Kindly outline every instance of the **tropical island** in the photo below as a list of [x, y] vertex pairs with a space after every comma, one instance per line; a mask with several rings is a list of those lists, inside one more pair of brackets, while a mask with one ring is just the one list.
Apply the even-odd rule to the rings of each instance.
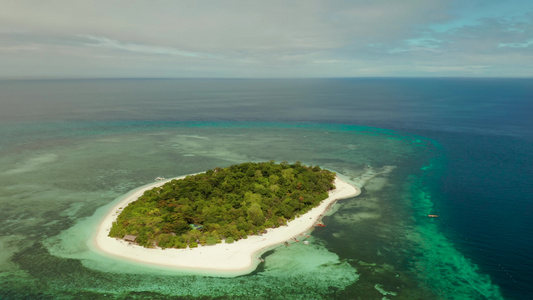
[[[236, 276], [251, 273], [261, 261], [259, 255], [277, 246], [305, 240], [329, 208], [338, 200], [356, 196], [360, 193], [360, 189], [348, 183], [332, 172], [316, 167], [305, 166], [298, 162], [291, 164], [286, 163], [276, 164], [272, 161], [267, 163], [247, 163], [222, 169], [218, 168], [202, 173], [152, 183], [131, 191], [117, 200], [102, 219], [95, 234], [88, 245], [94, 250], [104, 255], [146, 265], [168, 268], [189, 274], [198, 274], [220, 276]], [[178, 204], [181, 197], [189, 199], [183, 204]], [[234, 201], [225, 203], [224, 199]]]
[[136, 243], [145, 247], [176, 248], [194, 248], [199, 245], [214, 245], [223, 241], [230, 243], [254, 235], [262, 234], [267, 228], [275, 228], [285, 225], [297, 216], [304, 214], [328, 197], [328, 191], [334, 189], [335, 173], [316, 166], [310, 167], [303, 165], [299, 162], [292, 164], [285, 163], [277, 164], [271, 161], [262, 163], [245, 163], [224, 168], [216, 168], [207, 172], [186, 177], [180, 180], [172, 180], [159, 187], [148, 190], [136, 201], [129, 204], [120, 214], [110, 230], [109, 236], [121, 238], [134, 236]]

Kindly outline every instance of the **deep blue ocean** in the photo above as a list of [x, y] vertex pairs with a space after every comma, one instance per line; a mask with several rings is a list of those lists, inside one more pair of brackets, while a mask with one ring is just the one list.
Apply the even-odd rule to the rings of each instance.
[[[229, 279], [192, 278], [199, 288], [181, 293], [144, 283], [116, 293], [110, 288], [92, 286], [86, 282], [110, 280], [112, 271], [93, 266], [89, 257], [75, 256], [85, 250], [64, 250], [59, 241], [82, 220], [89, 220], [100, 208], [126, 192], [159, 176], [177, 176], [246, 160], [297, 160], [319, 164], [359, 180], [367, 167], [382, 168], [393, 163], [396, 171], [370, 182], [361, 195], [332, 213], [328, 230], [312, 233], [322, 247], [339, 258], [336, 266], [347, 264], [341, 271], [354, 276], [352, 281], [316, 290], [315, 298], [366, 299], [532, 299], [533, 286], [533, 79], [417, 78], [356, 78], [352, 79], [125, 79], [0, 81], [0, 197], [1, 211], [0, 299], [108, 298], [155, 298], [180, 297], [261, 298], [209, 286], [230, 284]], [[426, 238], [427, 245], [412, 243], [404, 245], [408, 232], [430, 232], [417, 229], [427, 225], [427, 211], [440, 216], [431, 221], [431, 234], [445, 240], [448, 250]], [[287, 249], [267, 253], [265, 267], [240, 281], [276, 278], [274, 264]], [[480, 287], [477, 278], [469, 282], [470, 274], [440, 287], [441, 279], [462, 273], [460, 258], [488, 287]], [[357, 202], [376, 199], [375, 214], [390, 216], [382, 220], [363, 212]], [[141, 161], [147, 166], [159, 165], [160, 173], [145, 173], [125, 161]], [[436, 269], [430, 259], [410, 260], [417, 248], [421, 257], [433, 253], [431, 260], [452, 261]], [[396, 275], [386, 278], [363, 266], [381, 264], [382, 270], [393, 269]], [[155, 154], [169, 160], [174, 159], [170, 147], [182, 156], [167, 167], [150, 155]], [[379, 224], [404, 229], [402, 234], [393, 231], [375, 232]], [[268, 295], [273, 298], [294, 292], [289, 286], [278, 293], [269, 288]], [[136, 282], [135, 270], [122, 277], [117, 283]], [[174, 285], [176, 278], [170, 275], [156, 279], [161, 284]], [[430, 200], [430, 209], [422, 210], [417, 195]], [[74, 272], [68, 276], [58, 274], [68, 265]], [[377, 223], [357, 223], [365, 218]], [[127, 153], [121, 153], [120, 145], [129, 148]], [[371, 236], [384, 237], [374, 243]], [[403, 194], [401, 202], [392, 196]]]

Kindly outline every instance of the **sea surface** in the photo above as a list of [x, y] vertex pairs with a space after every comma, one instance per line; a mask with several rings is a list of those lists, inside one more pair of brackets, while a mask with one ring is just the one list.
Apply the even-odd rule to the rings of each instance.
[[[533, 108], [533, 79], [395, 78], [362, 78], [354, 79], [190, 79], [0, 80], [0, 299], [423, 299], [530, 299], [533, 294]], [[308, 245], [299, 242], [263, 253], [264, 263], [249, 275], [232, 278], [187, 274], [176, 270], [151, 267], [109, 257], [94, 250], [92, 240], [97, 225], [110, 208], [129, 191], [154, 181], [157, 176], [174, 177], [244, 162], [269, 160], [295, 162], [319, 166], [335, 171], [363, 190], [360, 196], [339, 201], [324, 218], [325, 227], [312, 230]]]

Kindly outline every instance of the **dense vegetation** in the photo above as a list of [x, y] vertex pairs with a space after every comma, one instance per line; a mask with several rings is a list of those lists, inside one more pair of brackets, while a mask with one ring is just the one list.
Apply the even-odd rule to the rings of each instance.
[[316, 206], [324, 199], [328, 198], [328, 191], [335, 188], [333, 184], [335, 174], [317, 166], [307, 167], [298, 162], [292, 165], [285, 162], [278, 164], [271, 162], [265, 163], [245, 163], [224, 168], [216, 168], [200, 174], [189, 176], [180, 180], [173, 180], [161, 186], [147, 191], [136, 201], [128, 205], [117, 218], [110, 231], [109, 236], [121, 238], [128, 234], [137, 236], [136, 242], [147, 247], [159, 246], [165, 248], [178, 248], [195, 247], [199, 244], [208, 245], [219, 243], [223, 240], [228, 243], [262, 232], [267, 228], [272, 228], [284, 225], [290, 220]]

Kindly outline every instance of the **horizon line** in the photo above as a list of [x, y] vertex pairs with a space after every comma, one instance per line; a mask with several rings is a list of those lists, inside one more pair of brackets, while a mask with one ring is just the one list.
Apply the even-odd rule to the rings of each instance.
[[324, 79], [533, 79], [533, 76], [500, 77], [494, 76], [349, 76], [327, 77], [55, 77], [37, 76], [33, 77], [30, 76], [26, 77], [0, 77], [0, 81], [14, 81], [51, 80], [49, 81], [58, 80], [301, 80]]

